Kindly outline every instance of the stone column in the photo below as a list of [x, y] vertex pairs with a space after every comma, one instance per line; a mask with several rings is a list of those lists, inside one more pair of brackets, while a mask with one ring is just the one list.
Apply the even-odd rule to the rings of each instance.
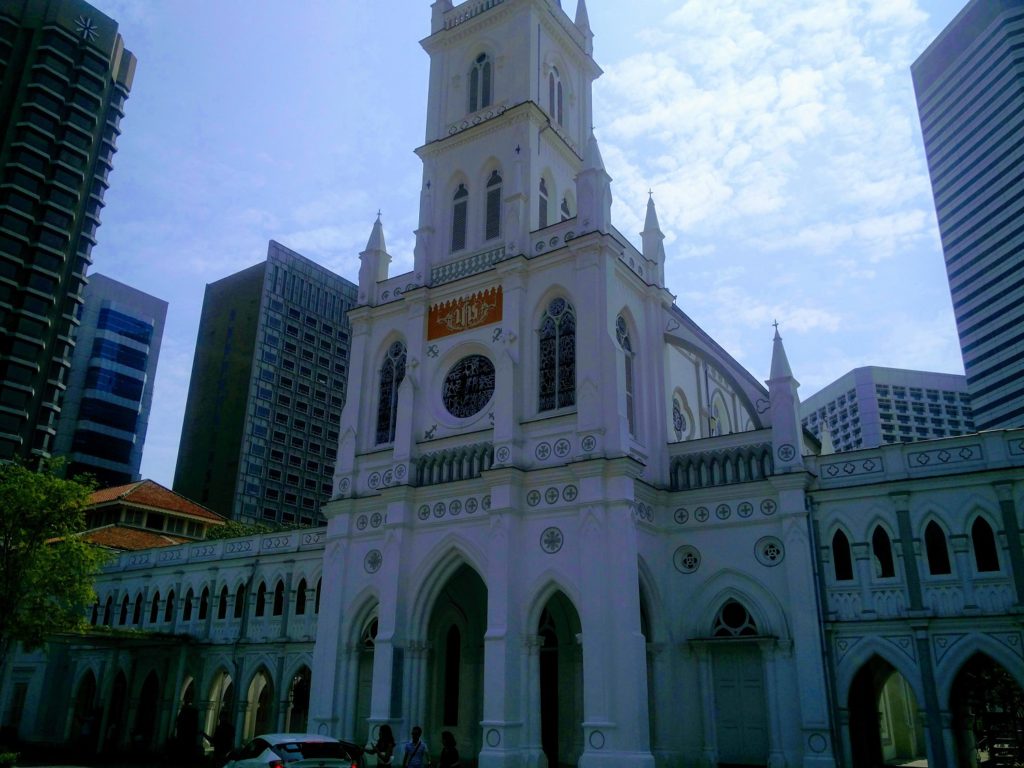
[[999, 483], [995, 487], [999, 501], [1003, 528], [1006, 537], [1011, 569], [1016, 592], [1016, 606], [1024, 608], [1024, 551], [1022, 547], [1021, 533], [1018, 521], [1018, 514], [1014, 503], [1012, 483]]
[[926, 626], [914, 630], [922, 684], [925, 699], [924, 703], [926, 712], [928, 765], [934, 768], [952, 768], [953, 763], [949, 763], [943, 739], [943, 726], [941, 709], [938, 696], [928, 632]]
[[522, 658], [526, 683], [524, 687], [526, 691], [524, 729], [520, 744], [525, 768], [546, 768], [546, 759], [542, 751], [541, 730], [540, 674], [539, 653], [544, 639], [537, 635], [526, 635], [523, 639]]
[[875, 611], [871, 589], [873, 573], [872, 569], [870, 547], [869, 543], [851, 543], [851, 549], [855, 564], [855, 568], [861, 592], [861, 614], [863, 618], [869, 619], [875, 617]]
[[923, 612], [923, 601], [919, 562], [915, 550], [915, 541], [910, 519], [909, 504], [909, 494], [903, 493], [894, 493], [889, 495], [895, 506], [898, 525], [899, 541], [900, 550], [902, 557], [909, 597], [909, 611], [914, 612]]

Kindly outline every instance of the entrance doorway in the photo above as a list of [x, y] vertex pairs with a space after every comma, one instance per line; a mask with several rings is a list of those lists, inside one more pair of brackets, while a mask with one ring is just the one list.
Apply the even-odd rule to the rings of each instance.
[[254, 677], [249, 687], [247, 700], [248, 704], [244, 734], [244, 740], [248, 740], [259, 734], [274, 732], [276, 729], [273, 724], [273, 685], [267, 672], [261, 669]]
[[1000, 665], [984, 654], [978, 653], [971, 657], [960, 670], [953, 684], [950, 700], [950, 710], [953, 714], [958, 759], [957, 764], [966, 768], [976, 768], [980, 766], [1019, 766], [1024, 764], [1024, 694], [1014, 678]]
[[874, 768], [885, 765], [898, 765], [926, 759], [925, 728], [913, 691], [907, 681], [894, 667], [879, 656], [873, 656], [858, 672], [852, 682], [849, 695], [849, 726], [854, 768]]
[[548, 601], [540, 617], [537, 633], [542, 641], [539, 654], [541, 726], [541, 744], [550, 768], [576, 765], [583, 750], [583, 679], [582, 650], [577, 639], [582, 630], [577, 610], [563, 592], [556, 592]]
[[766, 765], [768, 757], [768, 728], [761, 653], [756, 644], [746, 642], [733, 644], [722, 643], [713, 646], [712, 661], [717, 741], [720, 765]]

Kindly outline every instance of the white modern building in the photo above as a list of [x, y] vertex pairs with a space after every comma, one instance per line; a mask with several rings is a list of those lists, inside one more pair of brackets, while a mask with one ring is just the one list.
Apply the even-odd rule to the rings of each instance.
[[869, 366], [852, 370], [802, 402], [800, 408], [803, 426], [819, 439], [831, 443], [832, 450], [843, 451], [886, 444], [963, 435], [974, 431], [974, 423], [965, 379], [963, 375]]
[[425, 41], [431, 69], [420, 215], [413, 272], [394, 276], [379, 219], [365, 248], [351, 323], [350, 379], [326, 528], [123, 554], [98, 584], [100, 603], [144, 605], [135, 633], [104, 626], [91, 635], [55, 638], [49, 655], [23, 655], [9, 667], [21, 689], [18, 732], [37, 738], [56, 722], [69, 739], [83, 714], [100, 706], [102, 748], [151, 747], [164, 743], [183, 700], [197, 703], [208, 727], [227, 711], [241, 740], [263, 731], [303, 729], [371, 742], [385, 722], [400, 735], [420, 724], [435, 751], [443, 729], [453, 732], [465, 763], [481, 766], [866, 766], [926, 756], [930, 765], [953, 767], [992, 745], [990, 694], [973, 682], [976, 667], [1015, 696], [1024, 682], [1022, 511], [1024, 507], [1024, 432], [998, 432], [821, 456], [800, 424], [798, 388], [778, 332], [765, 387], [677, 308], [663, 277], [665, 253], [653, 200], [638, 248], [611, 225], [611, 183], [590, 127], [591, 84], [598, 75], [584, 0], [571, 19], [555, 0], [437, 0]]

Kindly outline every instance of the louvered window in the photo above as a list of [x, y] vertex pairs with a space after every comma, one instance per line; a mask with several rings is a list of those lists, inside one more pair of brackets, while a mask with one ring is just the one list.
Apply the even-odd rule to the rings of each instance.
[[452, 237], [452, 253], [466, 248], [466, 244], [468, 209], [468, 191], [464, 185], [460, 184], [453, 198]]
[[502, 179], [496, 169], [491, 175], [488, 181], [486, 196], [486, 209], [485, 240], [491, 240], [500, 236], [501, 183]]

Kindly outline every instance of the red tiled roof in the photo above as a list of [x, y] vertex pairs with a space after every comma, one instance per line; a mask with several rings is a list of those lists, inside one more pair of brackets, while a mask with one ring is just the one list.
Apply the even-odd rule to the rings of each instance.
[[221, 524], [227, 521], [224, 517], [149, 479], [133, 483], [95, 491], [90, 497], [89, 508], [114, 502], [118, 502], [171, 512], [202, 519], [215, 524]]
[[112, 525], [87, 531], [81, 535], [82, 539], [92, 544], [110, 549], [131, 551], [171, 546], [191, 541], [187, 538], [132, 528]]

